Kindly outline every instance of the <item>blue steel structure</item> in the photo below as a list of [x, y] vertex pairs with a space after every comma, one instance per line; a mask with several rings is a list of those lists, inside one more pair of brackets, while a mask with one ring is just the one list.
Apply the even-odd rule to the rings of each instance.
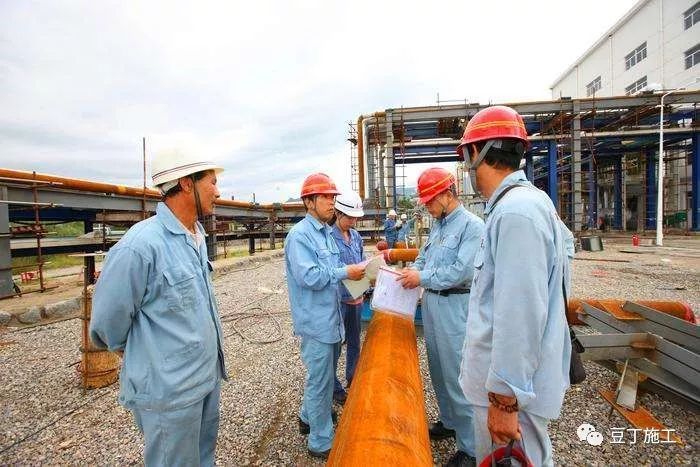
[[[645, 216], [643, 228], [651, 229], [655, 227], [656, 182], [655, 153], [658, 149], [658, 138], [660, 94], [643, 93], [639, 95], [589, 99], [548, 101], [508, 104], [523, 116], [531, 144], [525, 159], [525, 174], [540, 188], [547, 191], [563, 219], [575, 230], [597, 227], [598, 218], [600, 169], [613, 168], [613, 228], [624, 229], [622, 156], [640, 154], [646, 164], [643, 198], [636, 207], [639, 215], [643, 209]], [[367, 133], [375, 136], [368, 144], [385, 146], [388, 157], [396, 157], [395, 163], [415, 164], [457, 161], [455, 149], [468, 118], [487, 105], [467, 104], [459, 105], [390, 109], [384, 111], [385, 117], [367, 125]], [[685, 151], [691, 155], [693, 171], [689, 211], [689, 230], [700, 231], [697, 211], [700, 198], [698, 176], [698, 137], [699, 123], [697, 105], [700, 101], [700, 91], [677, 92], [665, 99], [664, 146], [666, 151]], [[386, 201], [396, 206], [396, 182], [386, 193], [394, 193], [394, 197]], [[575, 109], [579, 109], [580, 131], [575, 135]], [[575, 137], [582, 142], [579, 155], [573, 155]], [[378, 206], [388, 206], [378, 199]], [[580, 182], [583, 175], [587, 182]], [[401, 158], [396, 156], [400, 148]]]

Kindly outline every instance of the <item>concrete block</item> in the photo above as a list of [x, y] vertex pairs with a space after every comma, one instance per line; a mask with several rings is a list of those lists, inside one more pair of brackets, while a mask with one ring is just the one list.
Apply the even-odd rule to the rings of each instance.
[[56, 318], [63, 317], [79, 313], [81, 310], [81, 305], [82, 301], [81, 297], [74, 297], [74, 298], [51, 304], [45, 306], [44, 312], [44, 316], [48, 318]]
[[8, 324], [11, 320], [13, 315], [8, 312], [4, 311], [0, 311], [0, 325], [4, 325]]
[[17, 316], [18, 321], [24, 324], [33, 324], [38, 322], [42, 317], [42, 307], [38, 306], [34, 306], [27, 311]]

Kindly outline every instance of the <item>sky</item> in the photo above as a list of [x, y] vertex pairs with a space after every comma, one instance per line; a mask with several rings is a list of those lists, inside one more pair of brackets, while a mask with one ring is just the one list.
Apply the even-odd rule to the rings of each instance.
[[[436, 98], [498, 103], [550, 99], [549, 85], [634, 4], [635, 0], [542, 1], [502, 0], [480, 1], [344, 1], [326, 0], [221, 2], [197, 1], [55, 1], [0, 0], [0, 167], [137, 186], [143, 184], [142, 137], [146, 138], [148, 167], [154, 154], [165, 148], [178, 147], [201, 154], [226, 168], [218, 178], [222, 197], [263, 202], [279, 202], [298, 195], [304, 176], [319, 171], [330, 174], [342, 188], [350, 185], [350, 146], [347, 125], [361, 115], [390, 108], [435, 105]], [[406, 185], [416, 185], [412, 180], [425, 166], [411, 166], [406, 171]]]

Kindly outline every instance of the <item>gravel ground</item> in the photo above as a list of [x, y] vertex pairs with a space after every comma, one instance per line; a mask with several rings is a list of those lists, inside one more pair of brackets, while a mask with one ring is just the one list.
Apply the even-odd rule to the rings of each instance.
[[[274, 257], [269, 261], [249, 263], [242, 269], [217, 277], [215, 284], [226, 335], [225, 348], [231, 381], [222, 388], [221, 419], [217, 459], [221, 465], [308, 465], [321, 464], [306, 455], [305, 437], [298, 434], [296, 419], [303, 388], [304, 373], [297, 340], [293, 337], [282, 260]], [[117, 386], [85, 392], [78, 387], [79, 379], [75, 364], [79, 361], [80, 321], [76, 319], [25, 329], [0, 329], [0, 464], [142, 464], [142, 441], [129, 413], [116, 403]], [[557, 463], [572, 465], [698, 464], [698, 416], [653, 394], [640, 395], [641, 404], [684, 439], [684, 445], [642, 443], [630, 444], [626, 433], [625, 444], [610, 444], [611, 427], [631, 428], [616, 412], [608, 419], [609, 407], [597, 393], [597, 388], [608, 388], [616, 382], [615, 373], [592, 363], [587, 363], [588, 381], [568, 391], [561, 419], [553, 421], [550, 429]], [[642, 255], [620, 252], [626, 245], [606, 245], [606, 252], [581, 252], [579, 258], [627, 260], [631, 262], [574, 261], [575, 297], [676, 299], [688, 301], [697, 310], [700, 303], [700, 248], [645, 248]], [[428, 374], [423, 339], [418, 340], [429, 419], [437, 419], [437, 407]], [[576, 428], [583, 422], [591, 423], [605, 438], [603, 446], [591, 446], [575, 437]], [[455, 449], [453, 440], [432, 443], [435, 464], [445, 463]], [[264, 345], [255, 342], [275, 340]]]

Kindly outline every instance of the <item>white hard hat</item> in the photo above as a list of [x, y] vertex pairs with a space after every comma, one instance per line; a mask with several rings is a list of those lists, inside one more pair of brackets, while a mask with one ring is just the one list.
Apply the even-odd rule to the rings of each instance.
[[400, 219], [403, 220], [407, 220], [407, 216], [404, 212], [402, 215], [401, 213]]
[[201, 171], [214, 170], [217, 174], [225, 170], [213, 162], [205, 160], [200, 156], [186, 153], [179, 149], [168, 149], [156, 153], [151, 164], [151, 169], [153, 185], [160, 188], [162, 192], [166, 192], [175, 185], [177, 181], [181, 178]]
[[349, 216], [358, 218], [364, 216], [362, 200], [359, 195], [355, 191], [349, 190], [351, 191], [343, 191], [343, 193], [336, 196], [335, 204], [335, 208], [339, 211]]
[[397, 214], [395, 210], [394, 209], [390, 209], [388, 215], [391, 216], [396, 216]]

